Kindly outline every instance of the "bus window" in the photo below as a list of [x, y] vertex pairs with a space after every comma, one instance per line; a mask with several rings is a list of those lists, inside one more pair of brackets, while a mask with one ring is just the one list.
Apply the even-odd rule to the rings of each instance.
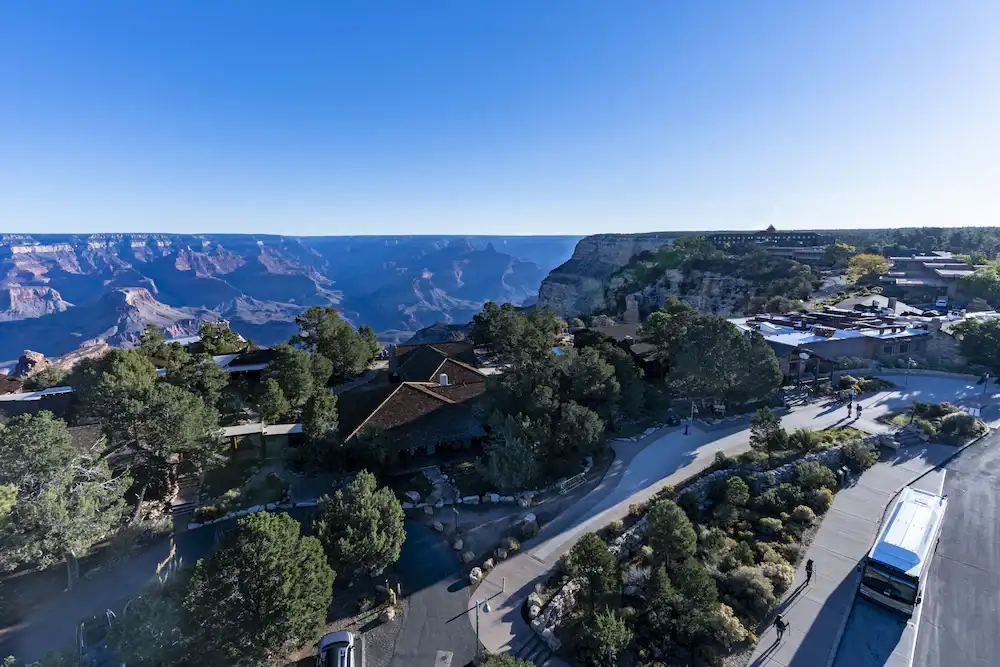
[[914, 605], [917, 597], [917, 588], [915, 583], [888, 573], [869, 562], [864, 571], [863, 585], [892, 599], [910, 605]]

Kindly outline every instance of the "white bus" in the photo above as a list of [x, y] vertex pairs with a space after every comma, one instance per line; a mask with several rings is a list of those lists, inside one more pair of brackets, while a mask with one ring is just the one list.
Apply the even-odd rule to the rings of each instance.
[[946, 497], [906, 487], [900, 494], [874, 545], [863, 563], [862, 580], [859, 591], [862, 596], [894, 611], [910, 616], [914, 613], [915, 606], [921, 602], [924, 580], [928, 574], [930, 561], [937, 545], [947, 504]]

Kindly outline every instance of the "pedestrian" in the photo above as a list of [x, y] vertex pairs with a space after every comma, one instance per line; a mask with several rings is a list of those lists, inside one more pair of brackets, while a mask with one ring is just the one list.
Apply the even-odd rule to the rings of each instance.
[[812, 559], [808, 559], [806, 563], [805, 569], [806, 575], [806, 585], [809, 585], [814, 571], [814, 563]]
[[856, 414], [857, 418], [861, 419], [862, 411], [862, 406], [860, 403], [857, 405]]
[[785, 631], [786, 631], [788, 627], [788, 623], [785, 622], [780, 614], [775, 618], [775, 626], [777, 634], [777, 641], [781, 640]]
[[853, 405], [853, 403], [849, 403], [847, 407], [848, 411], [848, 415], [849, 419], [852, 415]]

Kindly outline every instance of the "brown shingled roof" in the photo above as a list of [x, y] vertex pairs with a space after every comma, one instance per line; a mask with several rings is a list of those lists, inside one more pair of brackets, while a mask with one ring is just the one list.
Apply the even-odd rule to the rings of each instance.
[[342, 421], [341, 432], [346, 434], [344, 442], [356, 442], [366, 428], [375, 427], [390, 435], [398, 449], [438, 445], [461, 440], [482, 437], [485, 433], [469, 406], [463, 403], [482, 394], [485, 389], [485, 383], [442, 387], [429, 383], [404, 382], [396, 387], [394, 391], [364, 419], [349, 432]]

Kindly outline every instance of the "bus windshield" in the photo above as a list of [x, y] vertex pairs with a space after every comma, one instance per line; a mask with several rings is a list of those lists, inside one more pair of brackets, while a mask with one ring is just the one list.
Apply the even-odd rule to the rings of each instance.
[[874, 591], [880, 592], [884, 595], [894, 600], [910, 605], [915, 604], [917, 593], [917, 585], [915, 581], [910, 580], [904, 576], [900, 576], [889, 572], [875, 563], [869, 562], [864, 569], [863, 584]]

